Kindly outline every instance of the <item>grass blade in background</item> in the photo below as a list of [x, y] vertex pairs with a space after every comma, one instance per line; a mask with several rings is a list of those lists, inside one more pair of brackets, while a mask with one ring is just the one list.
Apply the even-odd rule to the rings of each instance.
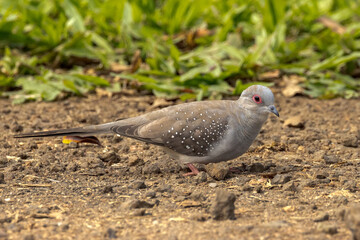
[[[0, 52], [3, 57], [0, 62], [0, 92], [4, 96], [19, 96], [17, 102], [28, 100], [45, 100], [49, 101], [71, 94], [82, 95], [92, 91], [97, 87], [113, 88], [117, 78], [125, 86], [128, 81], [159, 96], [166, 97], [179, 97], [184, 100], [188, 99], [219, 98], [225, 94], [239, 94], [245, 85], [259, 81], [260, 74], [277, 68], [284, 74], [296, 74], [306, 79], [304, 86], [308, 96], [321, 98], [344, 97], [358, 97], [360, 89], [359, 83], [360, 69], [360, 26], [359, 22], [360, 6], [359, 1], [323, 0], [319, 1], [311, 0], [255, 0], [251, 1], [239, 0], [198, 0], [164, 0], [160, 1], [144, 0], [123, 1], [103, 0], [51, 0], [47, 1], [35, 0], [0, 0]], [[29, 83], [39, 85], [38, 91], [30, 87]], [[86, 78], [88, 71], [92, 75]]]

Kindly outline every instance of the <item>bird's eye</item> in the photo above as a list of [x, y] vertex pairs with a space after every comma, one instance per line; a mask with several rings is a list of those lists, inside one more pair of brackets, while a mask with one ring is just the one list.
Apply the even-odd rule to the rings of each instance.
[[255, 95], [254, 94], [253, 99], [254, 102], [259, 104], [262, 103], [262, 100], [260, 96], [259, 95]]

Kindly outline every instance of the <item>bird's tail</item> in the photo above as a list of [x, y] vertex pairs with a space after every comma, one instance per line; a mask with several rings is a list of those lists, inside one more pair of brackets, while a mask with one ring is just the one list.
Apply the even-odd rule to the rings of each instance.
[[97, 125], [75, 128], [65, 129], [46, 131], [39, 132], [25, 133], [12, 136], [15, 138], [22, 138], [41, 137], [62, 136], [90, 136], [98, 134], [103, 134], [110, 133], [112, 132], [110, 128], [112, 127], [115, 122], [111, 122], [113, 123], [109, 123]]

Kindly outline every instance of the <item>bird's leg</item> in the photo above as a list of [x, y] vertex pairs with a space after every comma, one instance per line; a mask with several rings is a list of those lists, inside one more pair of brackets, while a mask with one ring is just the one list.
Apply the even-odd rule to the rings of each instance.
[[191, 172], [184, 174], [182, 175], [185, 176], [194, 176], [198, 174], [199, 172], [199, 171], [193, 164], [189, 163], [185, 164], [188, 166], [191, 171]]

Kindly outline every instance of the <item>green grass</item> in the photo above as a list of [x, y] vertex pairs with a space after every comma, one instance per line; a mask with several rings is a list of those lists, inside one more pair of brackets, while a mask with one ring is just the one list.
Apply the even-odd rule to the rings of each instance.
[[314, 98], [359, 97], [360, 87], [360, 2], [355, 0], [187, 0], [24, 0], [0, 0], [0, 55], [0, 95], [10, 96], [17, 104], [28, 100], [44, 100], [49, 101], [73, 94], [82, 96], [98, 87], [105, 87], [109, 91], [119, 91], [120, 87], [129, 86], [147, 89], [158, 96], [177, 97], [184, 99], [220, 98], [224, 95], [239, 94], [250, 82], [257, 81], [262, 73], [278, 69], [284, 74], [295, 74], [305, 78], [303, 85], [306, 94]]

